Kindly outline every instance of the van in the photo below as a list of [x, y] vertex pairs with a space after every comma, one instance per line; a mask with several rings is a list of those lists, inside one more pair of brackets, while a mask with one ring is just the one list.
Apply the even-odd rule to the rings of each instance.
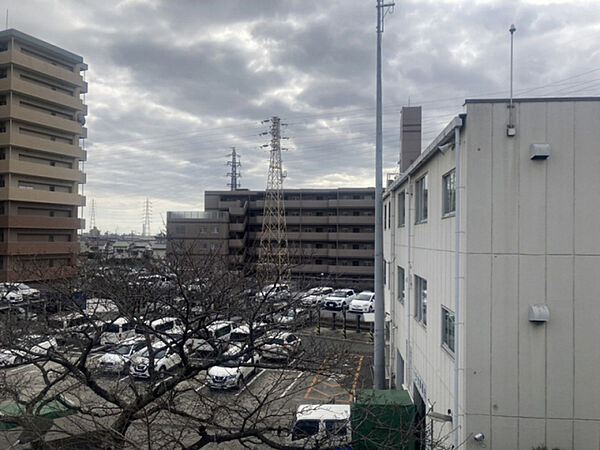
[[190, 353], [194, 351], [196, 355], [202, 358], [213, 356], [220, 351], [224, 351], [229, 344], [232, 334], [232, 333], [236, 326], [233, 321], [219, 320], [208, 325], [205, 332], [200, 333], [201, 338], [193, 338], [188, 340], [186, 344]]
[[101, 335], [100, 340], [100, 345], [111, 345], [119, 343], [124, 340], [135, 336], [136, 332], [133, 324], [130, 324], [126, 318], [120, 317], [106, 324]]
[[350, 423], [351, 411], [351, 405], [325, 404], [303, 404], [298, 407], [295, 416], [290, 439], [292, 444], [297, 445], [306, 445], [312, 447], [328, 447], [343, 446], [349, 444], [352, 440], [351, 421]]

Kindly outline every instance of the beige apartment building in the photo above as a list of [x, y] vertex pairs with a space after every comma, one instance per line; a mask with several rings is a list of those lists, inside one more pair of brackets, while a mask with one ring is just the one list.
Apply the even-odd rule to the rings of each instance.
[[78, 253], [77, 230], [83, 227], [83, 221], [78, 218], [78, 207], [84, 205], [85, 199], [79, 192], [79, 185], [85, 183], [85, 175], [80, 168], [80, 162], [86, 159], [85, 151], [80, 147], [80, 139], [86, 137], [85, 118], [87, 110], [80, 95], [87, 93], [87, 84], [81, 75], [88, 67], [79, 56], [16, 30], [10, 29], [0, 32], [0, 280], [22, 280], [62, 276], [72, 266]]
[[[374, 272], [374, 188], [340, 188], [336, 189], [284, 189], [288, 244], [292, 263], [292, 277], [306, 278], [316, 283], [322, 281], [338, 285], [347, 285], [372, 288]], [[265, 191], [238, 190], [233, 191], [205, 191], [205, 212], [168, 212], [167, 219], [168, 249], [170, 253], [180, 250], [202, 257], [212, 253], [227, 255], [233, 264], [256, 263], [262, 227]]]

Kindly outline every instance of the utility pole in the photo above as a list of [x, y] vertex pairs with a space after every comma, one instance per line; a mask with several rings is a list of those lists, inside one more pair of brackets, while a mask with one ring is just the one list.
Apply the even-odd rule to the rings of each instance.
[[151, 203], [147, 197], [144, 203], [144, 208], [143, 219], [144, 219], [142, 231], [142, 236], [150, 236], [151, 211], [152, 205], [151, 207]]
[[235, 191], [240, 187], [240, 183], [238, 178], [241, 178], [241, 174], [239, 170], [238, 170], [241, 166], [241, 162], [237, 159], [238, 157], [235, 147], [232, 147], [232, 152], [229, 156], [231, 157], [231, 161], [227, 161], [227, 165], [231, 167], [231, 171], [226, 175], [230, 177], [230, 183], [227, 185], [230, 186], [231, 191]]
[[377, 0], [377, 72], [376, 95], [376, 155], [375, 218], [375, 314], [374, 347], [374, 389], [385, 389], [385, 327], [384, 288], [383, 239], [382, 196], [383, 184], [382, 180], [383, 176], [382, 121], [382, 84], [381, 61], [381, 41], [384, 25], [384, 18], [388, 12], [393, 11], [394, 3], [383, 4], [383, 0]]
[[270, 147], [270, 159], [267, 186], [265, 193], [262, 230], [260, 239], [258, 269], [262, 275], [263, 281], [272, 282], [289, 278], [289, 254], [286, 227], [285, 210], [283, 194], [283, 181], [286, 175], [282, 168], [281, 147], [281, 135], [280, 131], [281, 123], [279, 117], [273, 117], [262, 122], [271, 122], [270, 131], [262, 134], [271, 134], [270, 144], [266, 144], [261, 147]]

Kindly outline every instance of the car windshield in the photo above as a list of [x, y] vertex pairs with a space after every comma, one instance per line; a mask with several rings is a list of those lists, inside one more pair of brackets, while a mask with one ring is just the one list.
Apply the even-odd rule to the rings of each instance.
[[312, 436], [317, 434], [319, 430], [319, 420], [298, 420], [295, 424], [293, 429], [292, 436], [292, 440], [297, 440]]
[[23, 290], [27, 290], [31, 288], [27, 285], [22, 283], [18, 285], [18, 289]]
[[346, 434], [346, 426], [347, 420], [325, 420], [325, 426], [327, 433], [333, 435], [342, 436]]
[[366, 301], [371, 300], [372, 296], [372, 294], [360, 294], [353, 299], [358, 300]]
[[230, 334], [230, 341], [233, 342], [246, 342], [249, 338], [249, 334], [240, 332], [235, 332]]
[[120, 326], [116, 324], [107, 324], [105, 328], [105, 332], [110, 333], [119, 333], [120, 331]]
[[220, 365], [224, 367], [236, 368], [240, 366], [242, 362], [242, 357], [238, 357], [236, 358], [230, 359], [222, 362]]
[[281, 338], [270, 338], [265, 341], [265, 344], [270, 345], [284, 345], [283, 339]]
[[331, 294], [331, 297], [344, 297], [346, 296], [346, 292], [344, 291], [336, 291]]
[[133, 344], [128, 344], [130, 345], [121, 345], [115, 348], [111, 353], [115, 354], [124, 355], [128, 355], [130, 352], [133, 346]]
[[[156, 360], [164, 357], [166, 353], [168, 348], [166, 347], [160, 349], [155, 351], [154, 358]], [[143, 357], [149, 358], [149, 352], [147, 348], [142, 354]]]

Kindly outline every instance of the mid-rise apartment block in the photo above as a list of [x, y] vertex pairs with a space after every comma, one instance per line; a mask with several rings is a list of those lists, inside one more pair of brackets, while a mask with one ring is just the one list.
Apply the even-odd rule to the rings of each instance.
[[[600, 353], [598, 325], [600, 320], [600, 240], [597, 235], [600, 228], [600, 98], [515, 99], [512, 115], [508, 100], [466, 100], [465, 113], [457, 116], [402, 174], [389, 185], [384, 195], [384, 207], [391, 212], [384, 230], [384, 257], [388, 275], [385, 290], [386, 311], [391, 315], [389, 367], [393, 384], [410, 392], [422, 416], [433, 426], [432, 436], [446, 436], [449, 445], [455, 437], [461, 448], [514, 449], [550, 448], [571, 449], [598, 448], [600, 441]], [[515, 135], [509, 135], [508, 124], [514, 124]]]
[[[374, 274], [374, 188], [341, 188], [337, 189], [284, 189], [285, 215], [292, 276], [298, 278], [307, 278], [317, 284], [320, 280], [339, 285], [348, 284], [359, 287], [372, 287]], [[167, 218], [168, 252], [184, 251], [202, 258], [209, 254], [226, 255], [233, 264], [254, 264], [257, 260], [262, 227], [265, 191], [236, 190], [232, 191], [205, 191], [205, 212], [169, 212]]]
[[86, 137], [85, 118], [87, 111], [81, 97], [88, 89], [81, 73], [88, 68], [81, 57], [48, 43], [13, 29], [0, 32], [0, 280], [20, 280], [53, 277], [63, 275], [74, 265], [79, 249], [77, 230], [83, 227], [83, 221], [78, 218], [78, 207], [84, 206], [84, 197], [79, 194], [79, 186], [86, 181], [80, 166], [80, 161], [85, 161], [85, 153], [80, 144], [80, 139]]

